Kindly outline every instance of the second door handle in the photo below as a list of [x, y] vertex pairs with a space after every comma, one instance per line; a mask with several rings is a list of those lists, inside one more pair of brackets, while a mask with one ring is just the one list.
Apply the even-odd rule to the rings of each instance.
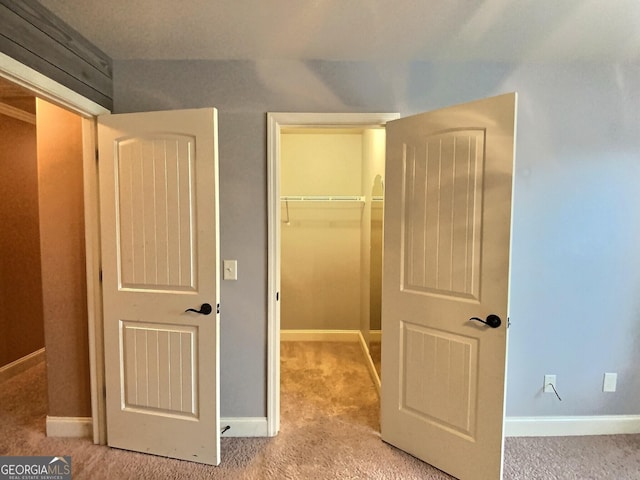
[[193, 312], [204, 315], [208, 315], [211, 314], [213, 310], [211, 305], [207, 303], [205, 303], [201, 305], [200, 310], [196, 310], [192, 308], [185, 310], [185, 312]]

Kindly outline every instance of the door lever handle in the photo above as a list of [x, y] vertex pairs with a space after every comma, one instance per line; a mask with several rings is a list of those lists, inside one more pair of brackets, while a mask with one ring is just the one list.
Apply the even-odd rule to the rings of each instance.
[[486, 320], [480, 319], [482, 318], [474, 317], [470, 318], [469, 321], [478, 321], [492, 328], [498, 328], [501, 324], [501, 320], [499, 316], [494, 314], [491, 314], [487, 316]]
[[196, 310], [192, 308], [185, 310], [185, 312], [193, 312], [204, 315], [208, 315], [211, 314], [213, 310], [211, 305], [207, 303], [205, 303], [201, 305], [200, 310]]

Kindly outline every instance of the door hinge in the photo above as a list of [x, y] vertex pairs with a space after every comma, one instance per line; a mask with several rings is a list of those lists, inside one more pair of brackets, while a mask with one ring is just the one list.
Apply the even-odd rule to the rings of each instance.
[[96, 162], [99, 162], [99, 150], [97, 149], [96, 148], [95, 155]]
[[103, 272], [101, 267], [99, 270], [99, 282], [102, 283], [103, 279]]
[[218, 303], [216, 307], [216, 310], [217, 314], [220, 314], [220, 304]]
[[107, 392], [106, 387], [106, 385], [107, 384], [103, 385], [102, 393], [103, 395], [103, 399], [105, 399], [106, 401], [106, 396]]

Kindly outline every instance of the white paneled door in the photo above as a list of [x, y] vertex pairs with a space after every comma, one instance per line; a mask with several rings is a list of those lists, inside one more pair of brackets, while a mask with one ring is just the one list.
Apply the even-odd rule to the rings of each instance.
[[111, 115], [100, 117], [98, 122], [101, 217], [107, 429], [109, 446], [215, 465], [219, 464], [219, 326], [217, 142], [217, 113], [215, 109], [188, 110]]
[[463, 480], [498, 480], [502, 476], [503, 431], [512, 184], [515, 139], [516, 93], [500, 96], [389, 122], [386, 128], [387, 139], [383, 297], [382, 301], [383, 343], [381, 409], [382, 439]]

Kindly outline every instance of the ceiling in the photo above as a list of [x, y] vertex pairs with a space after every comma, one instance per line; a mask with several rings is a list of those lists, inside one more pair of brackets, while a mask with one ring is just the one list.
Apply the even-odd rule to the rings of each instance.
[[636, 0], [209, 0], [39, 0], [42, 4], [114, 59], [262, 59], [306, 59], [384, 61], [475, 60], [518, 62], [557, 61], [640, 61], [640, 2]]

